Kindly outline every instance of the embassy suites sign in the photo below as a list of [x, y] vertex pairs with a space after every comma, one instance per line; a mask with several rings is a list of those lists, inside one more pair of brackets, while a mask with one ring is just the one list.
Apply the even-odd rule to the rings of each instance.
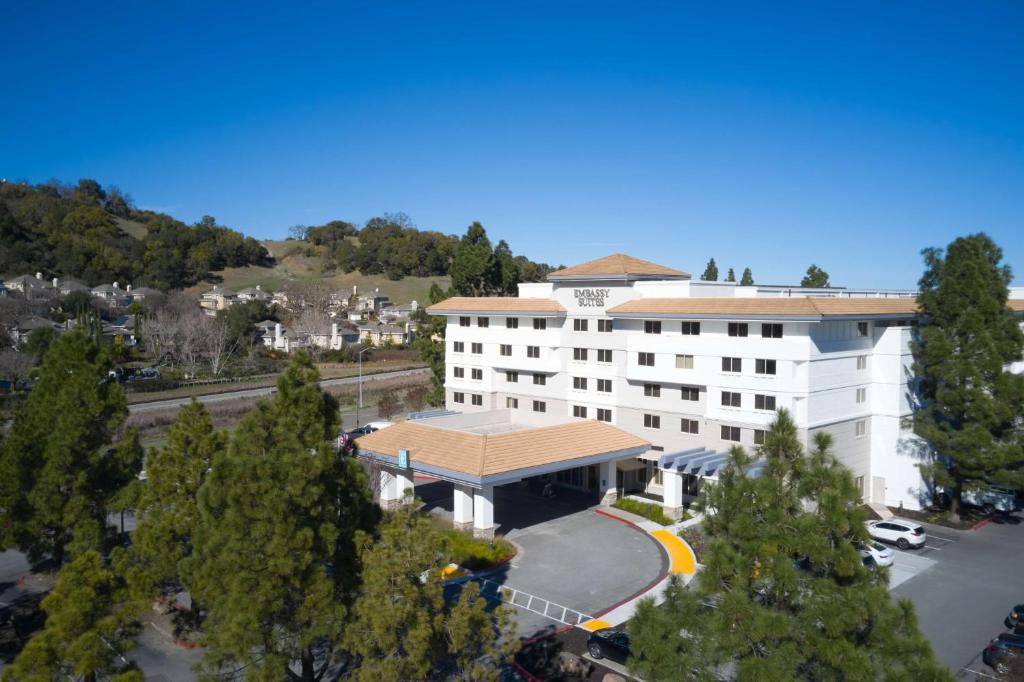
[[584, 289], [574, 289], [573, 294], [579, 307], [604, 307], [607, 299], [610, 294], [610, 289], [604, 288], [586, 288]]

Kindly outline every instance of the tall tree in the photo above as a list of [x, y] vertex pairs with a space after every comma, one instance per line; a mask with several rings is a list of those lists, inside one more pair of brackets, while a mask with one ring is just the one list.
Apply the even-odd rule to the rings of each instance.
[[[447, 320], [446, 316], [430, 316], [429, 324], [420, 326], [413, 343], [414, 348], [418, 351], [422, 360], [428, 365], [431, 370], [432, 389], [427, 396], [427, 401], [432, 405], [443, 405], [445, 401], [445, 380], [446, 376], [445, 353], [445, 339]], [[432, 305], [452, 296], [452, 291], [444, 291], [436, 284], [432, 284], [429, 294]]]
[[207, 649], [206, 664], [212, 672], [230, 666], [246, 666], [247, 674], [255, 679], [279, 679], [283, 677], [310, 682], [322, 676], [344, 633], [359, 574], [355, 541], [357, 531], [372, 528], [378, 511], [370, 499], [366, 475], [353, 458], [338, 455], [329, 440], [337, 436], [339, 404], [316, 385], [319, 376], [308, 354], [299, 352], [279, 380], [274, 398], [261, 401], [241, 422], [225, 452], [214, 454], [213, 466], [199, 493], [200, 521], [195, 535], [193, 555], [182, 562], [185, 586], [208, 609], [203, 631]]
[[717, 281], [719, 274], [718, 268], [714, 258], [711, 258], [707, 264], [705, 270], [701, 276], [701, 280], [708, 281]]
[[706, 487], [699, 505], [706, 514], [703, 526], [708, 539], [704, 567], [689, 590], [677, 582], [670, 588], [665, 608], [644, 602], [630, 625], [634, 654], [632, 670], [651, 681], [678, 679], [680, 670], [694, 671], [695, 679], [711, 679], [722, 666], [733, 665], [736, 679], [948, 680], [950, 674], [935, 661], [928, 642], [919, 631], [910, 601], [893, 602], [888, 591], [888, 571], [863, 566], [856, 545], [868, 541], [858, 491], [850, 472], [833, 458], [829, 434], [818, 434], [812, 453], [804, 453], [794, 421], [781, 409], [756, 454], [764, 459], [760, 477], [749, 476], [755, 458], [737, 446], [716, 485]]
[[460, 241], [451, 266], [452, 288], [458, 296], [484, 296], [497, 292], [501, 283], [501, 270], [484, 227], [478, 222], [474, 222]]
[[736, 282], [735, 274], [734, 269], [730, 267], [727, 272], [725, 280], [727, 282]]
[[743, 272], [741, 277], [740, 284], [742, 286], [752, 286], [754, 282], [751, 269], [748, 267], [746, 267]]
[[809, 266], [805, 275], [801, 281], [801, 287], [825, 288], [830, 286], [829, 274], [814, 264]]
[[511, 250], [508, 244], [505, 240], [500, 240], [493, 251], [499, 272], [498, 294], [505, 296], [514, 296], [517, 292], [517, 286], [520, 281], [520, 276], [519, 267], [514, 258]]
[[47, 617], [44, 628], [30, 640], [11, 666], [3, 671], [3, 682], [58, 680], [68, 679], [94, 682], [101, 677], [117, 682], [142, 682], [141, 674], [124, 663], [122, 657], [132, 646], [134, 606], [130, 605], [123, 583], [96, 550], [86, 550], [68, 563], [58, 572], [54, 589], [41, 603]]
[[1007, 306], [1011, 268], [1001, 264], [1002, 251], [987, 235], [977, 234], [955, 239], [945, 251], [932, 247], [923, 252], [926, 268], [920, 280], [918, 300], [923, 315], [913, 347], [915, 375], [919, 377], [920, 408], [914, 412], [915, 431], [931, 445], [936, 455], [934, 462], [923, 468], [952, 493], [951, 517], [959, 518], [962, 491], [990, 483], [1005, 483], [1017, 488], [1024, 483], [1024, 441], [1020, 429], [1020, 418], [1024, 411], [1024, 376], [1008, 371], [1008, 364], [1021, 360], [1024, 337], [1017, 320]]
[[[363, 570], [363, 584], [354, 612], [354, 625], [348, 633], [349, 648], [361, 661], [354, 678], [367, 682], [430, 679], [431, 673], [442, 667], [455, 667], [460, 679], [499, 680], [499, 669], [495, 662], [510, 651], [507, 643], [513, 640], [507, 614], [501, 606], [490, 613], [476, 586], [465, 589], [454, 606], [446, 607], [439, 571], [449, 560], [444, 553], [442, 540], [434, 525], [411, 505], [404, 505], [381, 524], [378, 538], [367, 537], [359, 544]], [[483, 657], [489, 657], [490, 666], [479, 664]]]
[[47, 351], [32, 393], [15, 417], [13, 427], [0, 452], [0, 539], [5, 544], [18, 546], [34, 561], [50, 556], [58, 566], [64, 561], [69, 544], [75, 539], [74, 549], [100, 548], [109, 501], [125, 485], [134, 479], [141, 467], [142, 453], [135, 430], [128, 430], [114, 447], [110, 447], [127, 414], [126, 398], [117, 383], [107, 378], [112, 365], [105, 351], [82, 331], [77, 329], [57, 339]]

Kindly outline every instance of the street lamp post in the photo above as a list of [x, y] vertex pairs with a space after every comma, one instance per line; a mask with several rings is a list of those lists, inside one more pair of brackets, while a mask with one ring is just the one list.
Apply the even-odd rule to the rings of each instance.
[[358, 396], [356, 414], [356, 423], [355, 427], [359, 429], [359, 411], [362, 406], [363, 399], [362, 386], [362, 355], [372, 348], [368, 346], [358, 352], [358, 365], [359, 369], [358, 388]]

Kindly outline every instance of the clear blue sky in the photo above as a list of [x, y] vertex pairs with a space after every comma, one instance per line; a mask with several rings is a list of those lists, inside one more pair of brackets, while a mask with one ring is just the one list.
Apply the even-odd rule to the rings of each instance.
[[0, 98], [0, 177], [37, 181], [91, 177], [127, 190], [139, 206], [164, 210], [190, 223], [205, 213], [258, 238], [282, 238], [290, 225], [339, 218], [359, 222], [386, 211], [405, 211], [418, 226], [459, 234], [473, 220], [535, 260], [571, 264], [619, 250], [699, 274], [709, 256], [738, 272], [749, 264], [759, 282], [794, 282], [813, 260], [832, 274], [834, 285], [914, 286], [921, 268], [920, 249], [978, 229], [993, 235], [1024, 283], [1024, 2], [698, 3], [588, 2], [357, 3], [7, 3], [0, 47], [4, 76]]

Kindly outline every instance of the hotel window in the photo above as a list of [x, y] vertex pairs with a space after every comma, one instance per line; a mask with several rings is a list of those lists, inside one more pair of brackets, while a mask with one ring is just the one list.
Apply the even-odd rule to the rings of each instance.
[[700, 322], [692, 321], [685, 321], [681, 323], [681, 333], [684, 335], [700, 335]]
[[506, 328], [511, 329], [518, 329], [519, 323], [519, 319], [517, 318], [511, 317], [506, 319]]
[[539, 346], [527, 346], [527, 358], [539, 358]]
[[588, 349], [584, 348], [573, 348], [573, 360], [585, 362], [588, 358]]
[[464, 393], [460, 392], [454, 392], [453, 397], [454, 402], [460, 404], [465, 402], [465, 397]]
[[533, 403], [533, 411], [542, 413], [546, 412], [546, 403], [542, 401], [538, 401], [534, 400]]
[[506, 397], [506, 409], [518, 409], [518, 398]]
[[482, 354], [482, 343], [475, 342], [471, 344], [471, 352], [474, 354]]
[[661, 393], [661, 384], [644, 384], [644, 397], [660, 397]]
[[764, 323], [762, 326], [762, 333], [761, 331], [762, 338], [783, 338], [783, 325], [780, 323]]
[[533, 318], [533, 328], [536, 330], [545, 330], [547, 321], [545, 318]]
[[601, 363], [612, 363], [612, 350], [608, 349], [597, 349], [597, 361]]
[[510, 383], [518, 383], [518, 371], [506, 371], [506, 381]]
[[455, 378], [464, 378], [464, 367], [453, 367], [453, 374]]
[[721, 439], [727, 441], [740, 442], [740, 427], [721, 426]]
[[477, 317], [477, 326], [480, 328], [489, 328], [489, 317]]
[[777, 397], [759, 394], [755, 394], [755, 409], [773, 411], [776, 409], [776, 398]]
[[738, 373], [742, 372], [742, 359], [733, 357], [722, 357], [722, 372], [731, 372]]
[[509, 344], [500, 344], [500, 356], [512, 356], [512, 346]]
[[647, 334], [661, 334], [661, 321], [644, 321], [644, 332]]
[[612, 381], [608, 379], [597, 379], [597, 392], [604, 392], [608, 393], [612, 392]]
[[613, 331], [613, 320], [609, 319], [599, 319], [598, 322], [598, 332], [604, 333]]
[[765, 441], [766, 431], [759, 429], [755, 429], [753, 433], [753, 439], [755, 445], [763, 445]]
[[583, 406], [575, 405], [573, 407], [573, 416], [577, 418], [587, 418], [587, 407]]
[[862, 355], [857, 357], [857, 370], [865, 370], [867, 367], [867, 361], [868, 359], [866, 355]]
[[737, 407], [741, 407], [741, 393], [724, 391], [721, 394], [721, 402], [722, 406]]
[[683, 369], [693, 369], [694, 364], [694, 357], [691, 355], [677, 355], [675, 356], [676, 360], [676, 368]]
[[638, 364], [641, 366], [654, 366], [655, 362], [654, 357], [654, 353], [644, 352], [638, 352]]
[[472, 380], [478, 381], [482, 380], [482, 369], [472, 369], [471, 376]]
[[454, 341], [453, 344], [453, 352], [458, 353], [464, 353], [464, 342], [460, 341]]
[[546, 385], [546, 375], [534, 373], [533, 376], [533, 384], [542, 386]]
[[584, 332], [588, 331], [588, 319], [578, 319], [574, 319], [574, 332]]
[[699, 401], [699, 388], [695, 387], [689, 387], [685, 386], [681, 388], [681, 399], [685, 401]]
[[471, 394], [471, 401], [473, 406], [482, 406], [482, 394]]
[[857, 336], [861, 337], [865, 337], [868, 335], [869, 327], [869, 322], [857, 322]]
[[773, 359], [755, 359], [755, 374], [775, 375], [777, 372], [777, 361]]
[[612, 413], [610, 409], [598, 408], [596, 411], [597, 414], [596, 419], [599, 421], [608, 422], [612, 422]]
[[858, 388], [856, 391], [856, 401], [858, 404], [866, 402], [866, 388]]
[[587, 390], [587, 378], [583, 377], [573, 377], [573, 390]]
[[855, 423], [855, 435], [858, 437], [862, 437], [866, 435], [866, 430], [867, 424], [866, 420], [860, 420]]
[[748, 323], [728, 323], [728, 336], [733, 337], [748, 337]]
[[644, 414], [644, 428], [660, 429], [660, 416], [648, 414]]
[[460, 316], [459, 323], [460, 327], [469, 327], [471, 318], [468, 316]]
[[699, 434], [699, 424], [698, 420], [682, 418], [680, 422], [680, 429], [682, 433]]

